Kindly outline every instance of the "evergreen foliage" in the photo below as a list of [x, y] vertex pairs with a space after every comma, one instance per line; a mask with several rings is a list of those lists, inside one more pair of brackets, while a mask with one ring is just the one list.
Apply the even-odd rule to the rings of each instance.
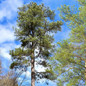
[[[13, 62], [10, 67], [10, 68], [19, 69], [23, 69], [23, 71], [26, 71], [27, 69], [27, 67], [31, 66], [31, 74], [32, 82], [33, 82], [34, 82], [36, 78], [37, 79], [44, 78], [51, 79], [51, 80], [55, 78], [56, 77], [50, 78], [50, 74], [52, 74], [51, 76], [54, 74], [49, 72], [51, 71], [48, 70], [51, 70], [49, 63], [47, 63], [47, 61], [52, 54], [52, 52], [54, 49], [54, 45], [52, 44], [54, 40], [53, 35], [52, 37], [51, 33], [56, 33], [56, 32], [61, 30], [61, 27], [59, 27], [63, 24], [62, 23], [61, 21], [56, 21], [55, 23], [54, 19], [55, 15], [54, 11], [50, 10], [50, 8], [49, 7], [45, 7], [44, 4], [38, 5], [36, 3], [30, 2], [32, 3], [22, 6], [24, 7], [19, 7], [17, 23], [18, 28], [13, 29], [15, 30], [15, 35], [17, 39], [17, 40], [21, 42], [21, 47], [15, 49], [10, 51], [10, 56], [11, 54]], [[46, 72], [37, 72], [35, 68], [35, 63], [40, 64], [38, 65], [42, 65], [46, 68], [49, 68], [44, 71]], [[32, 86], [35, 86], [33, 85], [32, 84], [32, 83], [31, 84]], [[36, 60], [39, 59], [41, 60]], [[39, 51], [36, 51], [37, 50]]]
[[53, 62], [54, 71], [56, 72], [58, 76], [57, 81], [57, 86], [64, 86], [62, 85], [66, 84], [66, 86], [84, 86], [86, 85], [85, 81], [86, 79], [85, 75], [86, 77], [86, 66], [85, 68], [86, 60], [86, 0], [78, 0], [80, 4], [80, 6], [78, 10], [77, 9], [76, 11], [74, 7], [70, 7], [65, 5], [60, 8], [59, 9], [61, 14], [60, 15], [63, 20], [67, 22], [68, 25], [71, 30], [70, 35], [69, 33], [70, 38], [57, 43], [58, 45], [57, 52], [56, 50], [55, 57], [51, 59]]

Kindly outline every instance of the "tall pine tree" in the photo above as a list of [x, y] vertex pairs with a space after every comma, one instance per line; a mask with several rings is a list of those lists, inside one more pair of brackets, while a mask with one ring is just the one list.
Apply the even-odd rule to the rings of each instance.
[[[66, 40], [61, 41], [63, 42], [58, 42], [58, 46], [57, 51], [55, 54], [55, 58], [52, 59], [54, 60], [53, 63], [54, 67], [57, 74], [58, 75], [57, 86], [63, 86], [65, 82], [66, 86], [85, 86], [86, 84], [85, 82], [86, 78], [86, 0], [78, 0], [80, 4], [80, 6], [78, 10], [75, 10], [74, 6], [73, 8], [65, 5], [63, 6], [59, 9], [61, 13], [61, 15], [60, 15], [63, 20], [67, 22], [68, 25], [71, 30], [70, 34], [70, 38]], [[55, 66], [56, 65], [58, 66]]]
[[[31, 2], [31, 3], [27, 5], [23, 5], [25, 6], [19, 8], [18, 15], [17, 23], [18, 27], [19, 28], [15, 28], [15, 34], [17, 38], [21, 43], [21, 47], [19, 48], [14, 49], [16, 50], [12, 50], [11, 49], [10, 54], [12, 57], [13, 62], [10, 67], [16, 69], [22, 69], [20, 68], [27, 70], [27, 67], [31, 65], [31, 86], [35, 86], [35, 79], [40, 78], [44, 78], [53, 79], [52, 75], [51, 76], [50, 78], [50, 74], [53, 74], [53, 73], [48, 70], [51, 70], [51, 68], [49, 64], [48, 62], [47, 64], [47, 61], [51, 55], [52, 50], [53, 52], [54, 45], [52, 44], [54, 40], [53, 35], [52, 37], [51, 33], [56, 33], [56, 32], [61, 30], [61, 27], [59, 27], [63, 24], [62, 23], [61, 21], [56, 21], [55, 23], [54, 19], [55, 15], [54, 11], [50, 10], [50, 8], [49, 7], [45, 7], [43, 4], [39, 5], [38, 5], [35, 3]], [[40, 64], [38, 65], [42, 65], [46, 68], [49, 68], [44, 72], [37, 72], [35, 68], [35, 63]], [[35, 51], [37, 52], [35, 53], [34, 53]], [[37, 59], [40, 58], [39, 60]], [[35, 50], [39, 50], [37, 51]], [[42, 59], [44, 60], [41, 60]]]

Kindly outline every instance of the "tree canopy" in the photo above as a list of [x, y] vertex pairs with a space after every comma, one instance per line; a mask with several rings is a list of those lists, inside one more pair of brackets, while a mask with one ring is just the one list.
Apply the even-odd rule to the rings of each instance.
[[53, 62], [54, 70], [58, 77], [57, 78], [57, 86], [64, 86], [62, 85], [66, 84], [66, 86], [84, 86], [86, 85], [85, 81], [86, 77], [84, 76], [86, 76], [85, 71], [86, 73], [86, 65], [85, 67], [86, 61], [86, 10], [85, 12], [86, 8], [86, 0], [78, 0], [80, 4], [80, 6], [76, 11], [74, 7], [67, 6], [65, 5], [60, 8], [59, 9], [61, 14], [60, 15], [63, 20], [64, 20], [71, 30], [69, 36], [70, 37], [66, 40], [64, 40], [62, 41], [57, 43], [58, 45], [57, 51], [56, 52], [54, 58], [52, 58]]
[[[34, 86], [35, 79], [41, 78], [54, 79], [49, 75], [52, 74], [53, 76], [53, 73], [50, 73], [51, 68], [48, 62], [47, 61], [52, 54], [51, 52], [54, 50], [54, 46], [53, 43], [54, 39], [52, 35], [51, 34], [61, 30], [61, 28], [62, 22], [60, 21], [55, 21], [54, 19], [55, 15], [54, 11], [50, 10], [50, 8], [49, 7], [45, 7], [44, 4], [38, 5], [36, 3], [32, 2], [31, 3], [23, 6], [24, 7], [19, 7], [18, 14], [17, 24], [18, 28], [14, 28], [15, 32], [16, 39], [21, 42], [21, 46], [20, 47], [10, 51], [10, 56], [11, 54], [13, 62], [10, 67], [10, 68], [19, 69], [23, 69], [21, 70], [26, 71], [29, 65], [30, 67], [31, 65], [31, 75], [32, 81], [31, 85]], [[35, 68], [35, 63], [43, 66], [46, 68], [45, 72], [38, 72]]]

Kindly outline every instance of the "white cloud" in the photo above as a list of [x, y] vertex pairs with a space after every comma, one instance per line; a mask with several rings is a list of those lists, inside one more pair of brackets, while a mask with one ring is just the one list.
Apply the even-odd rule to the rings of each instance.
[[24, 71], [22, 75], [26, 75], [26, 78], [31, 78], [31, 74], [30, 70], [29, 70], [25, 72]]
[[15, 47], [19, 47], [21, 45], [17, 45], [13, 42], [11, 43], [6, 43], [1, 45], [3, 46], [0, 46], [0, 56], [7, 59], [11, 61], [11, 56], [9, 54], [9, 50], [11, 50], [15, 48]]
[[30, 77], [31, 75], [32, 74], [28, 71], [27, 70], [26, 75]]
[[0, 56], [7, 59], [11, 60], [11, 56], [9, 54], [9, 50], [10, 50], [18, 46], [19, 45], [16, 45], [14, 41], [15, 39], [14, 33], [12, 29], [13, 24], [9, 24], [7, 25], [3, 26], [5, 25], [0, 25]]
[[[14, 41], [14, 39], [15, 39], [13, 30], [7, 28], [7, 26], [4, 26], [0, 25], [0, 43], [2, 43], [8, 41]], [[10, 28], [10, 27], [9, 26], [9, 28]]]
[[0, 2], [0, 20], [1, 20], [5, 17], [8, 19], [12, 19], [15, 15], [17, 12], [17, 8], [23, 5], [23, 0], [5, 0], [4, 2], [3, 0], [1, 4]]
[[[35, 67], [36, 71], [41, 72], [45, 72], [46, 68], [41, 65], [37, 65], [35, 61]], [[38, 59], [37, 58], [37, 60], [38, 60]]]
[[9, 54], [6, 49], [2, 48], [0, 48], [0, 56], [1, 56], [10, 60], [11, 60], [11, 56]]
[[11, 60], [11, 56], [9, 54], [9, 50], [13, 49], [14, 48], [20, 46], [16, 44], [15, 45], [14, 39], [15, 41], [14, 31], [12, 30], [12, 26], [15, 26], [16, 24], [17, 23], [13, 23], [7, 20], [9, 20], [9, 19], [13, 21], [13, 22], [17, 21], [15, 19], [17, 16], [17, 8], [23, 5], [23, 0], [5, 0], [1, 2], [0, 5], [0, 21], [4, 21], [3, 20], [5, 17], [7, 21], [7, 24], [3, 25], [4, 24], [0, 24], [0, 56], [1, 56], [7, 59]]

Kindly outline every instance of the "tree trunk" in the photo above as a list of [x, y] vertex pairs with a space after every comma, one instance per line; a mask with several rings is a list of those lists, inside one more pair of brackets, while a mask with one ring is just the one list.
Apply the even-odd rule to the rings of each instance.
[[34, 57], [34, 53], [32, 53], [31, 64], [31, 86], [35, 86], [35, 66], [34, 65], [35, 61]]
[[85, 82], [86, 80], [86, 59], [85, 61]]

